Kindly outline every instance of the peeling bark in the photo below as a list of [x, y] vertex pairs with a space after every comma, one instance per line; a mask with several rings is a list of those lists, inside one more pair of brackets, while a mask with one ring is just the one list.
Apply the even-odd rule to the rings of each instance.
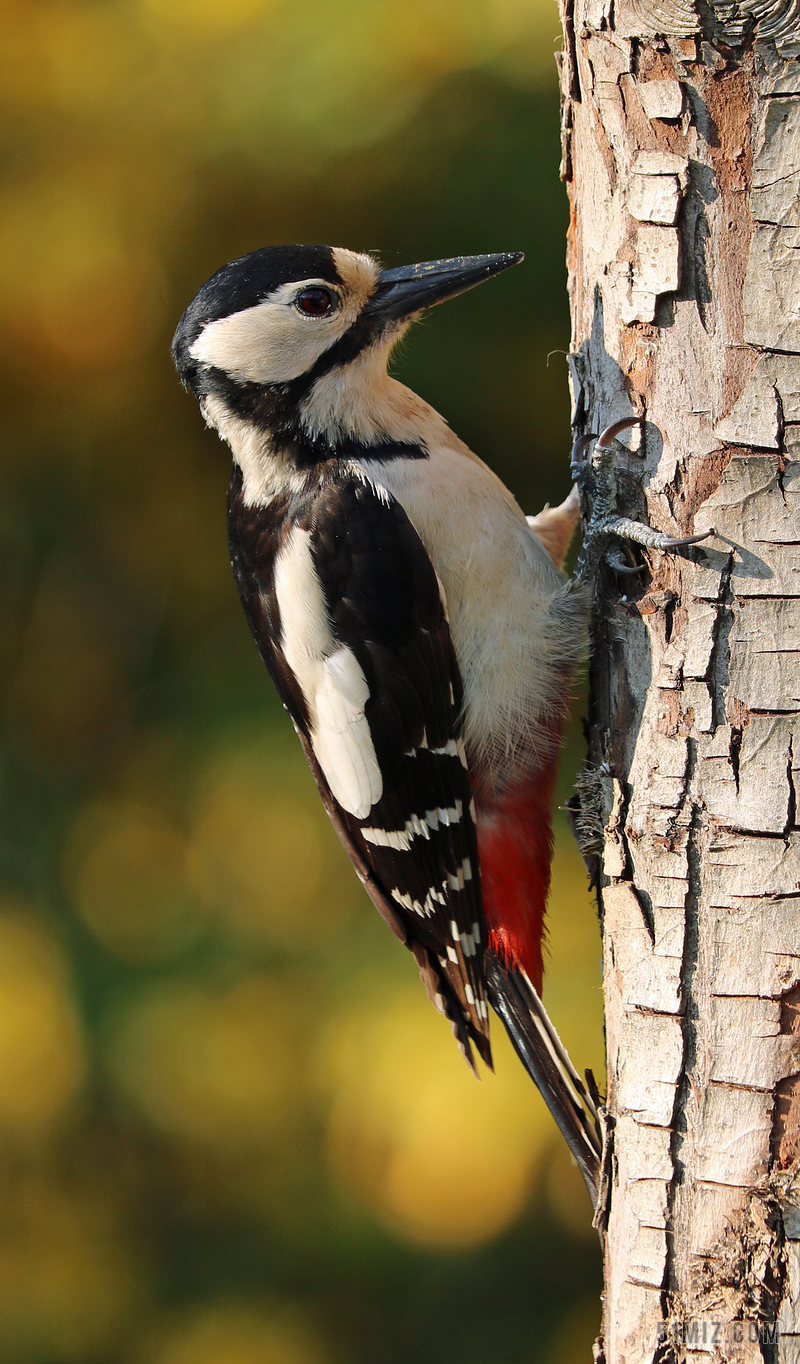
[[677, 536], [715, 527], [715, 538], [678, 556], [651, 555], [641, 576], [623, 578], [607, 568], [598, 583], [593, 645], [589, 768], [581, 782], [584, 828], [602, 827], [600, 894], [603, 922], [611, 1165], [605, 1246], [604, 1352], [607, 1364], [699, 1359], [800, 1360], [800, 834], [797, 793], [800, 764], [800, 54], [800, 0], [562, 0], [563, 171], [572, 204], [568, 256], [573, 326], [571, 373], [576, 435], [634, 414], [644, 419], [640, 447], [618, 454], [619, 511]]

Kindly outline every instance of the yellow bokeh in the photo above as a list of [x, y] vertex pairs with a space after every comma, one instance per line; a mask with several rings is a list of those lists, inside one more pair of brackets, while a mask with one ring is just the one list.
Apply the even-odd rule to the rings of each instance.
[[53, 103], [83, 112], [92, 107], [108, 107], [125, 83], [129, 84], [141, 55], [136, 33], [122, 6], [109, 4], [103, 6], [58, 2], [45, 4], [17, 3], [0, 5], [3, 12], [4, 40], [0, 47], [0, 87], [17, 108]]
[[22, 920], [23, 907], [4, 905], [0, 917], [0, 1127], [23, 1132], [40, 1129], [54, 1120], [74, 1096], [84, 1076], [85, 1060], [82, 1034], [69, 996], [60, 955], [51, 939], [33, 924], [28, 910], [26, 920]]
[[[157, 154], [182, 155], [191, 163], [194, 138], [245, 145], [273, 140], [281, 162], [303, 161], [305, 148], [296, 141], [324, 147], [369, 144], [408, 114], [437, 81], [453, 72], [491, 63], [527, 83], [553, 77], [553, 50], [559, 27], [553, 0], [436, 0], [398, 5], [395, 0], [364, 0], [360, 3], [271, 0], [140, 0], [102, 5], [56, 2], [46, 5], [9, 6], [0, 53], [0, 84], [17, 104], [103, 118], [103, 131], [123, 145], [125, 156], [157, 135]], [[268, 139], [262, 139], [266, 112]]]
[[[306, 795], [299, 794], [296, 780], [281, 784], [281, 773], [266, 761], [260, 774], [254, 765], [232, 762], [210, 778], [192, 833], [189, 851], [189, 872], [198, 894], [210, 905], [218, 908], [234, 928], [286, 945], [305, 946], [338, 929], [349, 914], [356, 888], [353, 874], [348, 869], [318, 797], [309, 784]], [[342, 895], [342, 871], [346, 878]]]
[[140, 0], [142, 14], [160, 36], [176, 36], [213, 41], [258, 24], [275, 8], [273, 0]]
[[144, 1295], [134, 1256], [119, 1223], [118, 1212], [96, 1182], [93, 1188], [67, 1184], [49, 1175], [17, 1172], [13, 1181], [4, 1186], [0, 1219], [0, 1364], [23, 1364], [30, 1360], [82, 1361], [102, 1355], [129, 1331]]
[[83, 922], [108, 950], [130, 962], [151, 962], [166, 958], [187, 945], [203, 925], [204, 915], [186, 875], [186, 843], [176, 830], [152, 811], [138, 805], [110, 804], [81, 811], [73, 825], [65, 848], [65, 881], [75, 908]]
[[328, 1151], [335, 1172], [397, 1228], [419, 1241], [441, 1245], [472, 1245], [498, 1234], [519, 1214], [526, 1201], [534, 1172], [552, 1140], [551, 1120], [500, 1028], [493, 1029], [496, 1075], [486, 1073], [479, 1084], [458, 1055], [448, 1024], [432, 1009], [420, 987], [411, 987], [368, 993], [357, 1006], [334, 1019], [323, 1041], [320, 1064], [329, 1090]]
[[278, 984], [266, 976], [254, 975], [227, 990], [205, 991], [198, 986], [170, 983], [135, 1002], [118, 1018], [109, 1046], [109, 1066], [118, 1087], [153, 1127], [183, 1139], [233, 1147], [267, 1144], [288, 1130], [303, 1099], [304, 1047], [304, 1012], [308, 1007], [308, 992], [303, 982]]
[[325, 1364], [330, 1357], [307, 1325], [284, 1311], [269, 1315], [254, 1308], [232, 1304], [209, 1307], [197, 1314], [167, 1328], [150, 1339], [141, 1364]]
[[106, 368], [134, 355], [151, 336], [161, 312], [163, 276], [160, 263], [125, 225], [124, 184], [115, 165], [102, 162], [88, 167], [74, 166], [70, 177], [50, 177], [10, 190], [0, 202], [0, 282], [6, 323], [12, 334], [27, 347], [78, 368]]

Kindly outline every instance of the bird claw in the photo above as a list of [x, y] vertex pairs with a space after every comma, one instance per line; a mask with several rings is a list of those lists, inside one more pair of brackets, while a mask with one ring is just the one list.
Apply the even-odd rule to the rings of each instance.
[[620, 552], [614, 549], [609, 548], [606, 552], [605, 557], [606, 562], [609, 566], [616, 574], [624, 576], [634, 576], [639, 574], [645, 570], [646, 564], [631, 564], [626, 562]]
[[605, 428], [597, 440], [597, 448], [603, 450], [612, 449], [616, 439], [623, 431], [643, 425], [644, 418], [633, 417], [620, 420]]
[[[570, 469], [574, 482], [586, 481], [587, 476], [592, 470], [596, 472], [603, 461], [603, 453], [612, 450], [616, 439], [624, 430], [631, 429], [642, 424], [642, 418], [626, 418], [606, 427], [598, 437], [596, 433], [584, 434], [576, 439], [571, 450]], [[585, 455], [592, 443], [596, 442], [594, 455], [590, 461], [585, 460]], [[642, 451], [628, 451], [628, 453], [642, 454]]]
[[[624, 431], [643, 424], [640, 417], [621, 419], [605, 428], [598, 438], [593, 434], [579, 437], [574, 443], [571, 456], [571, 472], [576, 482], [591, 497], [591, 512], [574, 576], [577, 583], [586, 584], [593, 579], [600, 561], [604, 557], [614, 571], [626, 575], [633, 575], [643, 571], [644, 565], [632, 566], [626, 563], [618, 551], [609, 547], [609, 540], [613, 538], [638, 544], [648, 549], [668, 553], [699, 543], [715, 533], [713, 528], [693, 536], [675, 537], [655, 530], [635, 520], [614, 514], [617, 492], [614, 471], [614, 448], [617, 437]], [[586, 459], [586, 453], [594, 440], [591, 458]]]
[[666, 533], [657, 531], [633, 519], [621, 517], [607, 517], [595, 528], [607, 536], [613, 536], [642, 546], [649, 549], [664, 552], [668, 552], [696, 544], [708, 538], [715, 533], [713, 527], [697, 535], [675, 538]]
[[714, 527], [710, 527], [705, 531], [696, 535], [677, 538], [672, 538], [665, 535], [655, 547], [665, 551], [675, 550], [681, 548], [697, 544], [715, 535], [716, 532]]
[[572, 448], [570, 460], [570, 472], [574, 483], [581, 484], [585, 481], [586, 473], [592, 466], [583, 458], [591, 443], [597, 439], [596, 433], [590, 433], [579, 437], [575, 441]]

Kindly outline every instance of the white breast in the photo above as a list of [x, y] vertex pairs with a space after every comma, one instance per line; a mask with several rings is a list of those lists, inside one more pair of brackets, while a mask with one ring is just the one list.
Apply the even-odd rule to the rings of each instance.
[[445, 589], [452, 636], [465, 688], [465, 735], [473, 764], [498, 784], [512, 780], [521, 768], [531, 770], [551, 756], [558, 741], [558, 723], [563, 714], [568, 678], [583, 649], [585, 605], [566, 591], [566, 580], [528, 525], [514, 499], [498, 478], [445, 427], [428, 460], [400, 460], [364, 464], [371, 478], [387, 487], [403, 506], [422, 539]]

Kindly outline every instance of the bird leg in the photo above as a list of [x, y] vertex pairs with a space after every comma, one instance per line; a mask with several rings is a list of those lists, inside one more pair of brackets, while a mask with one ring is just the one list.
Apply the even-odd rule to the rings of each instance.
[[640, 569], [626, 564], [611, 542], [615, 539], [636, 543], [648, 549], [670, 552], [698, 543], [715, 533], [713, 527], [699, 535], [675, 538], [629, 518], [616, 515], [617, 489], [615, 470], [615, 444], [617, 436], [623, 431], [641, 424], [641, 418], [626, 418], [607, 427], [597, 439], [591, 457], [585, 459], [586, 451], [595, 439], [594, 435], [582, 436], [574, 443], [571, 459], [571, 473], [577, 485], [591, 499], [591, 509], [573, 577], [575, 584], [584, 585], [593, 581], [601, 562], [604, 558], [616, 572], [637, 573]]

